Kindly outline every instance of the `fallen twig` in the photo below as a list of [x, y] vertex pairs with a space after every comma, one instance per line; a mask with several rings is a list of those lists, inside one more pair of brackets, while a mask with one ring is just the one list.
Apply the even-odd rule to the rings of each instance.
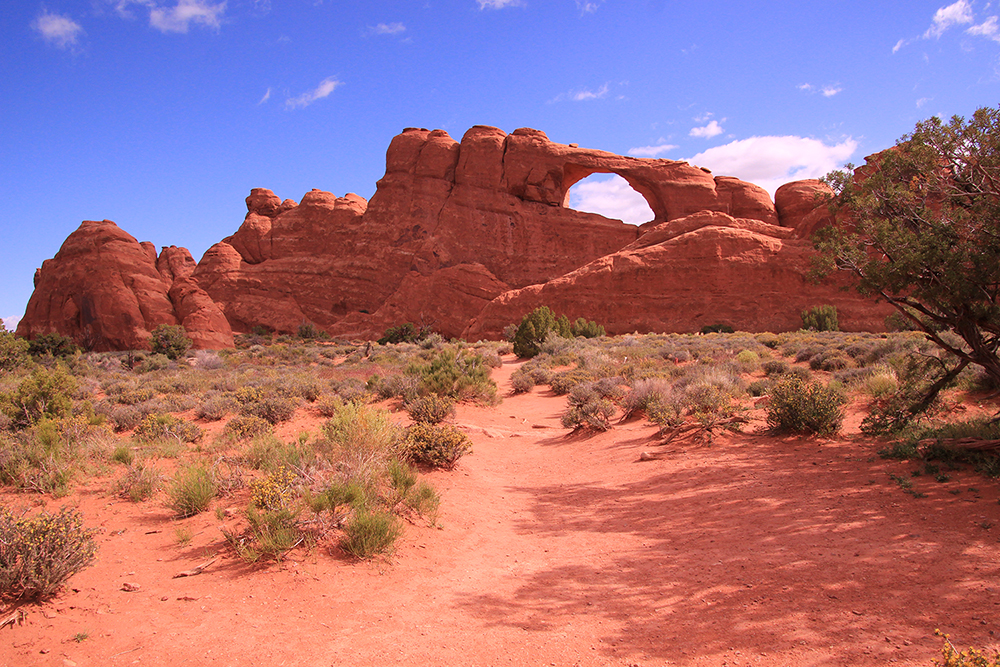
[[0, 629], [9, 625], [12, 627], [22, 625], [26, 617], [26, 613], [21, 609], [17, 609], [7, 617], [0, 619]]
[[178, 578], [198, 575], [217, 560], [219, 556], [216, 556], [208, 561], [191, 569], [180, 572], [174, 575], [173, 578]]

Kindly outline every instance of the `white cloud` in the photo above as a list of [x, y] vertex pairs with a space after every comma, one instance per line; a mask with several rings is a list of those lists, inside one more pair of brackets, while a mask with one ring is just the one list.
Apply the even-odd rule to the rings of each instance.
[[857, 142], [849, 137], [838, 144], [830, 145], [816, 139], [793, 136], [762, 136], [736, 141], [707, 150], [687, 159], [689, 163], [711, 169], [715, 175], [734, 176], [762, 187], [772, 195], [779, 186], [791, 181], [819, 177], [842, 166], [857, 150]]
[[991, 16], [981, 24], [970, 27], [966, 32], [972, 35], [985, 37], [996, 41], [1000, 41], [1000, 27], [997, 16]]
[[824, 86], [821, 92], [824, 97], [831, 97], [836, 95], [841, 92], [842, 92], [843, 88], [839, 86]]
[[677, 148], [677, 145], [668, 144], [662, 141], [658, 145], [654, 145], [641, 147], [635, 147], [628, 150], [628, 155], [639, 157], [647, 157], [651, 158], [656, 157]]
[[396, 35], [406, 31], [405, 25], [399, 22], [394, 22], [392, 23], [380, 23], [370, 29], [370, 33], [378, 35]]
[[932, 24], [924, 34], [925, 38], [935, 37], [940, 37], [946, 30], [955, 25], [973, 23], [973, 18], [971, 6], [967, 0], [959, 0], [948, 6], [939, 8], [936, 12], [932, 20]]
[[258, 106], [263, 104], [269, 100], [272, 92], [272, 88], [268, 87], [264, 95], [257, 104]]
[[592, 1], [582, 0], [576, 0], [577, 7], [583, 14], [596, 12], [603, 0]]
[[524, 6], [524, 2], [521, 0], [476, 0], [480, 10], [491, 9], [501, 9], [507, 7]]
[[711, 138], [723, 133], [723, 129], [716, 120], [713, 120], [703, 127], [695, 127], [690, 130], [689, 135], [693, 137], [707, 138]]
[[631, 224], [640, 224], [652, 220], [654, 215], [645, 199], [637, 192], [621, 177], [616, 175], [606, 178], [594, 175], [583, 180], [572, 187], [570, 193], [570, 207], [577, 210], [599, 214], [612, 219], [618, 219]]
[[285, 105], [288, 109], [301, 108], [307, 106], [320, 99], [325, 98], [331, 94], [338, 86], [343, 85], [343, 82], [337, 80], [333, 77], [328, 77], [321, 82], [316, 88], [297, 97], [286, 100]]
[[609, 91], [609, 84], [605, 83], [597, 91], [583, 90], [569, 94], [573, 101], [586, 101], [605, 97]]
[[810, 92], [814, 90], [814, 86], [813, 85], [808, 83], [804, 83], [797, 86], [798, 89], [806, 92]]
[[893, 54], [897, 53], [902, 47], [906, 45], [907, 41], [906, 39], [899, 39], [892, 49]]
[[78, 39], [84, 32], [82, 26], [68, 16], [51, 13], [46, 10], [32, 23], [32, 28], [38, 32], [47, 42], [61, 49], [67, 49], [73, 47], [78, 43]]
[[171, 8], [155, 7], [150, 10], [150, 25], [164, 33], [171, 32], [186, 33], [192, 23], [209, 28], [217, 29], [221, 26], [222, 15], [227, 7], [225, 1], [213, 5], [209, 0], [178, 0], [177, 4]]
[[3, 326], [9, 331], [14, 331], [16, 328], [21, 318], [20, 316], [12, 316], [8, 317], [2, 318]]
[[831, 97], [843, 91], [843, 88], [838, 84], [824, 86], [818, 89], [812, 84], [808, 83], [804, 83], [797, 86], [798, 89], [804, 92], [811, 93], [819, 92], [825, 97]]
[[916, 104], [917, 108], [921, 108], [928, 102], [933, 100], [933, 98], [929, 98], [925, 97], [926, 98], [921, 98], [916, 101]]

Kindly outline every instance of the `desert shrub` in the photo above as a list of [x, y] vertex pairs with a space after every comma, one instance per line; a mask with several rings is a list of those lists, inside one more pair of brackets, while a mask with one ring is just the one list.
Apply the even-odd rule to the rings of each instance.
[[197, 350], [194, 354], [193, 366], [202, 370], [217, 370], [225, 367], [225, 362], [216, 351], [210, 350]]
[[155, 392], [151, 387], [143, 386], [133, 386], [129, 387], [124, 387], [115, 393], [114, 397], [116, 402], [125, 405], [135, 405], [150, 400], [155, 396]]
[[16, 427], [22, 428], [38, 422], [41, 418], [55, 418], [70, 415], [72, 407], [72, 398], [77, 389], [77, 381], [61, 366], [50, 369], [37, 366], [28, 376], [24, 378], [10, 394], [0, 398], [0, 403]]
[[510, 377], [511, 386], [513, 394], [528, 393], [536, 384], [530, 371], [526, 370], [524, 366], [513, 372]]
[[41, 357], [46, 356], [60, 358], [67, 358], [79, 352], [79, 349], [71, 338], [54, 333], [50, 333], [37, 336], [29, 342], [28, 353], [34, 357]]
[[610, 420], [617, 410], [612, 402], [604, 398], [594, 396], [575, 404], [571, 404], [567, 412], [562, 415], [561, 420], [563, 427], [576, 430], [584, 428], [599, 431], [605, 431], [611, 428]]
[[836, 307], [831, 305], [819, 305], [801, 313], [803, 329], [817, 331], [839, 331], [838, 317]]
[[275, 395], [265, 395], [258, 399], [241, 404], [240, 413], [244, 416], [256, 416], [270, 423], [275, 424], [290, 420], [294, 415], [298, 402], [290, 397]]
[[168, 506], [181, 518], [192, 516], [206, 510], [217, 493], [216, 482], [210, 470], [202, 465], [192, 465], [177, 472], [167, 490], [168, 496]]
[[320, 331], [313, 322], [304, 321], [299, 324], [297, 332], [298, 337], [303, 340], [314, 340], [320, 336]]
[[845, 402], [844, 397], [838, 392], [814, 382], [807, 382], [794, 375], [786, 374], [775, 382], [769, 393], [770, 399], [767, 406], [767, 424], [777, 432], [812, 433], [823, 435], [831, 435], [839, 431], [843, 419], [842, 406]]
[[404, 343], [413, 343], [421, 340], [427, 336], [430, 332], [424, 328], [419, 328], [408, 321], [403, 324], [387, 329], [382, 337], [377, 341], [380, 345]]
[[862, 391], [876, 399], [882, 399], [890, 396], [899, 390], [899, 380], [894, 369], [885, 365], [880, 365], [873, 368], [859, 385]]
[[757, 342], [766, 347], [772, 349], [777, 349], [782, 341], [781, 336], [770, 332], [763, 332], [755, 335], [755, 338]]
[[572, 337], [597, 338], [605, 335], [605, 328], [594, 321], [589, 321], [581, 317], [574, 321], [571, 328]]
[[762, 366], [766, 376], [770, 377], [776, 375], [780, 375], [788, 372], [790, 368], [790, 364], [784, 360], [773, 359], [764, 362]]
[[68, 493], [74, 474], [86, 461], [89, 455], [100, 445], [109, 439], [110, 435], [106, 427], [93, 425], [83, 416], [57, 419], [43, 419], [36, 424], [15, 434], [0, 434], [0, 482], [22, 489], [43, 493], [51, 493], [58, 496]]
[[69, 578], [92, 563], [97, 549], [92, 530], [84, 527], [81, 514], [77, 510], [65, 508], [54, 514], [42, 513], [32, 517], [15, 517], [8, 508], [0, 507], [0, 598], [8, 600], [43, 600], [55, 594]]
[[111, 424], [116, 432], [122, 432], [134, 429], [145, 415], [141, 409], [132, 405], [124, 405], [114, 404], [103, 401], [95, 405], [95, 411], [99, 414], [104, 415]]
[[320, 427], [325, 440], [319, 444], [330, 461], [346, 479], [354, 480], [368, 488], [377, 489], [391, 460], [397, 458], [403, 447], [403, 432], [392, 420], [388, 412], [371, 406], [346, 403]]
[[388, 512], [363, 509], [359, 509], [354, 511], [344, 526], [344, 536], [341, 542], [341, 547], [348, 553], [358, 558], [365, 559], [391, 551], [396, 541], [402, 532], [402, 527], [398, 518]]
[[119, 444], [114, 449], [112, 453], [111, 460], [117, 463], [128, 465], [132, 464], [135, 457], [135, 454], [132, 448], [126, 444]]
[[587, 371], [578, 368], [560, 372], [551, 376], [549, 384], [553, 392], [558, 395], [567, 395], [575, 386], [589, 381], [593, 379], [593, 374]]
[[284, 507], [289, 507], [295, 498], [293, 484], [296, 478], [289, 468], [283, 465], [275, 470], [269, 472], [263, 477], [253, 481], [250, 485], [250, 504], [262, 510], [272, 510]]
[[943, 637], [944, 643], [941, 650], [942, 662], [935, 661], [935, 665], [942, 667], [1000, 667], [1000, 652], [995, 649], [977, 649], [973, 647], [960, 651], [953, 645], [948, 634], [944, 634], [939, 630], [935, 630], [936, 635]]
[[756, 370], [760, 365], [760, 357], [755, 351], [743, 349], [736, 355], [735, 359], [743, 372], [750, 373]]
[[261, 508], [253, 503], [247, 507], [246, 515], [248, 527], [240, 536], [226, 530], [222, 531], [228, 542], [240, 558], [246, 562], [253, 563], [266, 559], [280, 560], [286, 552], [295, 547], [302, 539], [298, 523], [298, 514], [289, 507], [282, 506], [271, 509]]
[[331, 384], [333, 390], [344, 402], [365, 403], [371, 401], [372, 395], [365, 383], [356, 378], [346, 378], [342, 380]]
[[[541, 306], [524, 316], [513, 338], [513, 352], [520, 358], [530, 358], [536, 356], [541, 350], [541, 346], [550, 332], [557, 329], [557, 319], [554, 313], [546, 306]], [[566, 331], [567, 336], [571, 333]]]
[[153, 354], [162, 354], [171, 360], [175, 360], [183, 356], [191, 346], [192, 342], [187, 336], [184, 326], [160, 324], [152, 330], [150, 342]]
[[136, 366], [134, 370], [138, 373], [146, 374], [171, 368], [172, 364], [171, 358], [167, 355], [163, 353], [155, 353], [144, 357]]
[[406, 404], [405, 409], [413, 421], [431, 424], [437, 424], [454, 415], [455, 411], [454, 401], [448, 397], [442, 397], [435, 394], [428, 395], [416, 398]]
[[404, 450], [405, 456], [414, 462], [441, 468], [452, 469], [463, 455], [471, 452], [472, 446], [467, 435], [453, 426], [447, 425], [435, 425], [424, 423], [417, 423], [407, 429]]
[[334, 479], [323, 490], [317, 493], [313, 493], [306, 489], [303, 495], [303, 499], [308, 507], [317, 514], [327, 511], [337, 514], [337, 509], [348, 505], [356, 509], [370, 506], [369, 489], [352, 480], [338, 480]]
[[447, 396], [460, 400], [477, 400], [492, 404], [496, 398], [496, 385], [490, 376], [490, 369], [479, 354], [465, 354], [463, 350], [450, 350], [446, 349], [434, 354], [430, 360], [424, 363], [414, 362], [408, 369], [408, 373], [419, 378], [419, 388], [421, 393], [432, 393], [442, 396]]
[[433, 522], [435, 518], [440, 505], [440, 496], [433, 487], [424, 481], [420, 481], [413, 487], [409, 491], [404, 498], [403, 502], [413, 510], [426, 517], [430, 517]]
[[12, 332], [8, 331], [0, 325], [0, 371], [11, 371], [21, 366], [26, 365], [29, 361], [29, 343], [24, 339], [17, 336]]
[[117, 481], [114, 488], [116, 494], [133, 502], [138, 502], [148, 500], [162, 487], [163, 479], [156, 468], [144, 462], [138, 462], [130, 465], [123, 476]]
[[209, 421], [219, 421], [236, 408], [237, 404], [234, 398], [217, 391], [210, 391], [203, 396], [201, 401], [198, 405], [195, 413], [197, 417]]
[[303, 442], [285, 442], [269, 433], [254, 437], [244, 457], [247, 464], [255, 469], [270, 472], [276, 472], [283, 469], [296, 470], [304, 470], [314, 462], [317, 453]]
[[715, 323], [717, 324], [706, 325], [701, 328], [700, 333], [703, 334], [718, 333], [727, 334], [731, 334], [735, 332], [734, 328], [730, 325], [722, 323]]
[[133, 434], [133, 438], [140, 442], [151, 442], [166, 439], [172, 439], [182, 442], [192, 443], [198, 441], [202, 435], [201, 429], [195, 424], [169, 414], [158, 413], [160, 414], [150, 414], [141, 419]]
[[233, 418], [228, 422], [223, 429], [223, 436], [236, 441], [242, 441], [249, 440], [262, 435], [268, 435], [273, 433], [273, 427], [271, 423], [260, 417], [253, 415], [241, 415]]
[[664, 402], [672, 393], [672, 387], [670, 381], [664, 378], [647, 378], [637, 380], [633, 383], [632, 390], [622, 399], [623, 419], [627, 419], [638, 412], [648, 413], [649, 406], [656, 402]]
[[382, 399], [401, 398], [404, 402], [416, 397], [419, 392], [420, 380], [417, 376], [408, 374], [394, 374], [383, 378], [379, 376], [373, 376], [368, 380], [367, 387]]
[[770, 381], [765, 379], [761, 380], [756, 380], [750, 383], [747, 387], [747, 393], [753, 397], [759, 397], [767, 394], [770, 387]]

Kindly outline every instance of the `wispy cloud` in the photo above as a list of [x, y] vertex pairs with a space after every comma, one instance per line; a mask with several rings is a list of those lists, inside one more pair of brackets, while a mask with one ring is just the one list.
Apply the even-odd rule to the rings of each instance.
[[651, 158], [656, 157], [679, 147], [676, 145], [669, 144], [662, 140], [656, 145], [630, 148], [627, 154], [637, 157], [647, 157]]
[[968, 28], [966, 32], [972, 35], [984, 37], [1000, 42], [1000, 27], [997, 16], [991, 16], [982, 23]]
[[833, 85], [831, 86], [824, 86], [821, 91], [822, 95], [825, 97], [832, 97], [843, 91], [843, 88], [838, 85]]
[[569, 94], [573, 101], [585, 101], [599, 99], [606, 97], [609, 91], [609, 84], [605, 83], [595, 91], [587, 90], [586, 89]]
[[826, 97], [831, 97], [836, 95], [844, 90], [840, 84], [828, 85], [820, 87], [819, 88], [810, 83], [804, 83], [797, 86], [798, 89], [804, 92], [813, 93], [819, 93]]
[[492, 9], [490, 10], [501, 9], [507, 7], [524, 6], [526, 3], [521, 0], [476, 0], [480, 10]]
[[179, 0], [174, 7], [155, 7], [150, 10], [150, 25], [164, 33], [170, 32], [187, 33], [191, 24], [214, 29], [219, 29], [226, 6], [226, 1], [214, 4], [207, 0]]
[[587, 178], [572, 187], [570, 191], [570, 207], [576, 210], [594, 213], [636, 225], [652, 220], [654, 216], [646, 200], [627, 183], [622, 177], [615, 175], [609, 178], [595, 175]]
[[892, 49], [893, 54], [897, 53], [900, 49], [909, 42], [905, 39], [899, 39]]
[[582, 14], [595, 13], [601, 4], [602, 4], [603, 0], [576, 0], [577, 7]]
[[689, 133], [689, 136], [701, 138], [712, 138], [723, 133], [724, 129], [720, 125], [718, 121], [712, 120], [706, 126], [692, 128]]
[[70, 49], [76, 46], [80, 37], [84, 32], [82, 26], [68, 16], [52, 13], [44, 9], [42, 14], [38, 16], [32, 24], [32, 28], [40, 34], [45, 41], [61, 49]]
[[394, 22], [392, 23], [380, 23], [375, 26], [369, 28], [369, 33], [376, 35], [398, 35], [406, 31], [406, 28], [404, 24], [399, 22]]
[[843, 165], [857, 150], [857, 142], [850, 137], [832, 145], [816, 139], [793, 136], [761, 136], [731, 142], [722, 146], [714, 147], [687, 159], [690, 163], [710, 169], [717, 175], [734, 176], [761, 186], [772, 195], [779, 186], [791, 181], [819, 177]]
[[939, 37], [948, 29], [956, 25], [967, 24], [973, 22], [973, 17], [971, 5], [965, 0], [959, 0], [952, 4], [938, 9], [932, 19], [932, 24], [924, 34], [924, 38]]
[[257, 104], [258, 106], [263, 104], [269, 100], [271, 96], [272, 92], [272, 88], [268, 87], [265, 93]]
[[329, 77], [325, 79], [314, 89], [296, 97], [286, 100], [285, 104], [286, 108], [291, 109], [302, 108], [307, 106], [320, 99], [326, 98], [338, 87], [344, 83], [333, 77]]

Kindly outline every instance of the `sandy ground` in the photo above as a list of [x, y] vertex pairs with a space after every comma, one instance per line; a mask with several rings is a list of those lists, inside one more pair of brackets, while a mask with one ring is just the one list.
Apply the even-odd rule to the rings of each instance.
[[[925, 499], [905, 494], [888, 475], [908, 473], [916, 464], [878, 459], [878, 444], [852, 435], [858, 420], [849, 421], [843, 439], [777, 438], [753, 432], [720, 435], [711, 443], [687, 440], [659, 446], [654, 429], [637, 420], [597, 435], [571, 434], [558, 423], [566, 400], [538, 387], [527, 395], [508, 396], [498, 408], [460, 407], [456, 421], [469, 432], [476, 449], [454, 469], [427, 475], [443, 497], [438, 524], [410, 523], [392, 558], [360, 563], [328, 548], [295, 551], [282, 563], [249, 567], [227, 550], [214, 511], [176, 522], [160, 500], [132, 505], [107, 493], [108, 481], [97, 480], [66, 500], [4, 495], [7, 504], [79, 505], [89, 525], [99, 526], [99, 560], [52, 602], [27, 608], [24, 624], [0, 629], [0, 665], [47, 665], [874, 665], [931, 665], [940, 648], [937, 627], [961, 645], [996, 646], [1000, 640], [1000, 510], [997, 482], [963, 471], [942, 484], [926, 476], [914, 480]], [[219, 559], [197, 577], [172, 577], [218, 555]], [[514, 363], [510, 359], [495, 375], [505, 395]], [[188, 546], [179, 545], [176, 531], [181, 525], [195, 534]], [[640, 461], [641, 452], [656, 453], [656, 460]], [[309, 424], [286, 425], [289, 435]]]

